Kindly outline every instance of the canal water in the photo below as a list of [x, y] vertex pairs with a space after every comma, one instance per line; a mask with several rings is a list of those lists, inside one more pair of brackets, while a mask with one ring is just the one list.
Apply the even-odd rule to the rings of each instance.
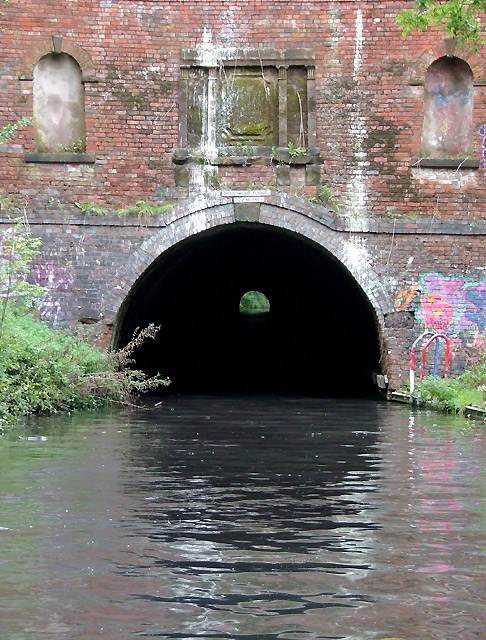
[[0, 438], [0, 639], [5, 640], [75, 640], [140, 638], [265, 640], [378, 639], [431, 640], [486, 638], [486, 430], [458, 418], [376, 401], [269, 397], [166, 397], [141, 409], [38, 419]]

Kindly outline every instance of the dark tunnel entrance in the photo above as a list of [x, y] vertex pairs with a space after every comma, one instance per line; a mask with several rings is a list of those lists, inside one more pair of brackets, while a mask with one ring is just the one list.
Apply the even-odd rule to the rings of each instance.
[[[181, 242], [165, 252], [139, 280], [126, 300], [118, 330], [117, 347], [126, 344], [136, 328], [153, 323], [162, 326], [158, 337], [135, 352], [136, 367], [150, 374], [159, 372], [172, 378], [171, 392], [210, 393], [280, 393], [334, 395], [355, 395], [372, 393], [371, 371], [379, 371], [379, 339], [374, 312], [366, 296], [347, 270], [328, 252], [316, 244], [294, 233], [258, 224], [230, 224], [204, 232]], [[256, 291], [269, 302], [262, 312], [245, 312], [241, 305], [245, 294]]]

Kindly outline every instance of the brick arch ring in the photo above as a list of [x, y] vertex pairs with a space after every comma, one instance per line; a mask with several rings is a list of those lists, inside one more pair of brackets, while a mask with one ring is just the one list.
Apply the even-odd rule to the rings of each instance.
[[474, 85], [484, 85], [486, 81], [486, 61], [476, 52], [465, 46], [460, 47], [453, 44], [449, 46], [447, 44], [442, 48], [438, 47], [425, 50], [415, 59], [413, 64], [410, 69], [408, 83], [411, 85], [424, 85], [427, 72], [431, 64], [442, 57], [447, 56], [453, 56], [461, 59], [468, 64], [472, 72]]
[[40, 59], [47, 55], [54, 53], [65, 53], [71, 56], [78, 64], [81, 70], [83, 81], [93, 81], [95, 77], [95, 67], [92, 59], [88, 52], [75, 42], [60, 35], [52, 35], [51, 37], [45, 38], [29, 48], [20, 63], [18, 71], [20, 79], [25, 80], [32, 80], [35, 66]]
[[[240, 196], [218, 196], [202, 197], [182, 202], [174, 208], [165, 220], [165, 226], [161, 228], [135, 250], [128, 261], [115, 272], [104, 306], [105, 323], [117, 325], [121, 321], [124, 306], [137, 282], [163, 253], [177, 244], [207, 230], [238, 222], [258, 223], [279, 229], [284, 229], [310, 240], [327, 251], [341, 263], [364, 292], [374, 311], [379, 325], [383, 325], [383, 316], [393, 310], [393, 301], [386, 291], [378, 275], [369, 264], [358, 245], [349, 240], [348, 233], [334, 230], [334, 216], [317, 206], [295, 197], [270, 192], [265, 197], [251, 196], [251, 192], [246, 192], [246, 198], [240, 191]], [[242, 208], [241, 204], [253, 197], [250, 207]]]

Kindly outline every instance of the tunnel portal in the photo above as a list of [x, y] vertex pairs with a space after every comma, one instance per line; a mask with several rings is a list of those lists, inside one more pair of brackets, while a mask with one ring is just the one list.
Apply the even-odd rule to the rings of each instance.
[[[172, 379], [171, 391], [177, 393], [281, 393], [331, 395], [360, 395], [372, 392], [371, 371], [379, 371], [379, 349], [378, 330], [374, 312], [366, 296], [348, 271], [326, 250], [296, 233], [259, 224], [234, 223], [205, 231], [180, 242], [163, 253], [135, 284], [124, 304], [118, 325], [117, 346], [126, 345], [136, 328], [153, 323], [161, 327], [158, 337], [135, 352], [136, 366], [149, 374], [159, 373]], [[245, 313], [240, 303], [247, 292], [258, 292], [269, 302], [264, 312]]]

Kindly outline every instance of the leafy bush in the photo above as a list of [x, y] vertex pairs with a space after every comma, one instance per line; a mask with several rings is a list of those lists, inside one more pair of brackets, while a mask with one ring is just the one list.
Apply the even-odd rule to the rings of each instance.
[[[31, 118], [27, 117], [23, 117], [13, 123], [6, 124], [0, 128], [0, 144], [5, 144], [3, 143], [8, 142], [18, 129], [20, 129], [26, 126], [31, 123]], [[4, 0], [5, 2], [8, 0]]]
[[106, 353], [93, 347], [79, 338], [59, 330], [50, 329], [47, 325], [36, 320], [32, 314], [36, 304], [45, 294], [46, 289], [28, 282], [31, 261], [40, 253], [40, 240], [31, 235], [27, 220], [18, 219], [0, 235], [0, 422], [9, 422], [16, 416], [44, 412], [50, 413], [93, 408], [113, 402], [128, 402], [132, 393], [143, 392], [170, 382], [157, 376], [148, 378], [143, 372], [131, 369], [133, 350], [145, 340], [156, 336], [157, 328], [151, 325], [138, 333], [130, 343], [118, 352]]
[[0, 420], [5, 423], [10, 422], [17, 416], [45, 412], [72, 411], [99, 407], [114, 402], [128, 402], [133, 392], [142, 392], [169, 382], [158, 377], [148, 378], [142, 372], [128, 369], [131, 352], [142, 340], [155, 335], [156, 330], [153, 326], [138, 334], [134, 341], [120, 352], [106, 353], [93, 347], [76, 337], [61, 331], [51, 329], [28, 314], [21, 315], [9, 310], [4, 317], [3, 332], [0, 338]]

